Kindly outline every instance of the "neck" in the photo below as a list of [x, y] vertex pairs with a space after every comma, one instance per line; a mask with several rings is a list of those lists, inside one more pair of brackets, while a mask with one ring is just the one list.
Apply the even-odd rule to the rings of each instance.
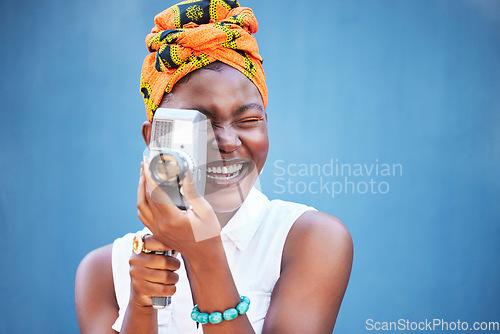
[[221, 228], [223, 228], [235, 214], [237, 210], [230, 212], [216, 212], [216, 215], [220, 224]]

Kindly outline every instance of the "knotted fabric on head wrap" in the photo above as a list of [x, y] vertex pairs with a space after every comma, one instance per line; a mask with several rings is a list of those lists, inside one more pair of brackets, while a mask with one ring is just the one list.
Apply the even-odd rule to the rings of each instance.
[[264, 108], [267, 104], [267, 90], [262, 62], [257, 43], [253, 35], [258, 30], [258, 24], [251, 8], [239, 7], [238, 1], [222, 0], [187, 0], [173, 6], [158, 14], [155, 18], [155, 26], [146, 38], [146, 45], [151, 53], [145, 59], [141, 73], [141, 91], [143, 95], [147, 111], [148, 120], [152, 121], [154, 113], [158, 107], [165, 93], [171, 92], [175, 84], [183, 77], [193, 71], [218, 60], [240, 71], [254, 83], [262, 96]]

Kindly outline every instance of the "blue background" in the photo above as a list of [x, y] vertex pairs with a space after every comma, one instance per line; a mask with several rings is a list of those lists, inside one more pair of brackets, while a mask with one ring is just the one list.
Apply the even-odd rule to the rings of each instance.
[[[255, 10], [261, 28], [257, 34], [266, 71], [270, 95], [268, 108], [271, 151], [261, 180], [263, 191], [270, 197], [306, 203], [340, 218], [351, 231], [356, 248], [351, 279], [337, 323], [335, 333], [365, 333], [365, 320], [396, 321], [401, 318], [416, 321], [439, 318], [449, 321], [500, 321], [500, 217], [499, 206], [500, 134], [500, 2], [492, 0], [439, 0], [327, 1], [299, 2], [278, 0], [241, 3]], [[140, 70], [146, 50], [143, 40], [153, 25], [153, 15], [175, 3], [171, 1], [119, 1], [5, 0], [0, 3], [0, 228], [2, 239], [0, 250], [0, 333], [77, 333], [78, 329], [74, 307], [74, 278], [77, 266], [86, 253], [140, 227], [135, 208], [137, 182], [144, 145], [139, 130], [146, 116], [138, 85]], [[375, 182], [385, 182], [391, 187], [386, 194], [359, 191], [336, 194], [282, 189], [279, 177], [307, 185], [323, 180], [331, 183], [344, 180], [341, 176], [280, 176], [276, 163], [294, 168], [294, 164], [328, 164], [331, 160], [346, 164], [402, 164], [402, 175], [373, 177]], [[349, 178], [357, 184], [371, 180], [367, 175]]]

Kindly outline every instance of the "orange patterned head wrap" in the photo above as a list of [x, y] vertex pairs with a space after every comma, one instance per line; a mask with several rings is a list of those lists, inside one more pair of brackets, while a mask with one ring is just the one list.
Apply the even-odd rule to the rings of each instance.
[[171, 92], [175, 84], [183, 77], [193, 71], [216, 61], [220, 61], [240, 71], [254, 83], [260, 92], [265, 108], [267, 104], [267, 90], [262, 62], [257, 43], [253, 35], [258, 30], [258, 24], [251, 8], [239, 7], [238, 1], [224, 0], [186, 0], [163, 11], [155, 17], [155, 26], [146, 38], [146, 44], [150, 53], [145, 59], [142, 67], [140, 84], [147, 111], [148, 120], [152, 121], [154, 113], [158, 107], [165, 93]]

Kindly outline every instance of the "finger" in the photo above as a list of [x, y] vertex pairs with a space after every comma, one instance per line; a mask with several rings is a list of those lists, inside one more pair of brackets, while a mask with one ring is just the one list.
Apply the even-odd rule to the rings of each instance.
[[144, 225], [146, 227], [149, 229], [151, 229], [151, 220], [150, 220], [144, 216], [140, 210], [138, 208], [137, 216], [138, 214], [138, 217]]
[[149, 165], [150, 161], [149, 156], [145, 155], [143, 155], [143, 163]]
[[179, 276], [176, 272], [167, 270], [156, 270], [150, 269], [147, 275], [143, 276], [145, 280], [152, 283], [156, 283], [168, 285], [172, 285], [176, 284], [179, 280]]
[[135, 270], [142, 270], [146, 268], [154, 270], [162, 270], [175, 271], [180, 268], [180, 261], [176, 257], [164, 255], [149, 253], [141, 253], [137, 255], [134, 253], [130, 258], [129, 262], [129, 266]]
[[200, 196], [193, 181], [191, 172], [187, 172], [183, 181], [183, 185], [184, 195], [188, 202], [192, 207], [197, 216], [199, 216], [202, 220], [207, 221], [212, 221], [217, 220], [215, 213], [212, 208], [208, 202], [204, 197]]
[[152, 221], [153, 217], [152, 211], [149, 207], [146, 196], [145, 178], [144, 173], [144, 165], [141, 161], [141, 170], [138, 188], [137, 195], [137, 201], [138, 215], [141, 220], [144, 224], [147, 221]]
[[[146, 281], [140, 279], [136, 279], [132, 281], [132, 286], [133, 290], [143, 295], [150, 297], [156, 296], [161, 297], [165, 297], [172, 296], [176, 290], [176, 286], [173, 284], [165, 284], [157, 283]], [[151, 300], [144, 302], [148, 305], [151, 305]]]
[[131, 270], [130, 274], [133, 279], [142, 280], [147, 282], [154, 283], [169, 285], [177, 283], [179, 279], [179, 275], [173, 271], [167, 270], [162, 270], [149, 268], [145, 267], [137, 266]]
[[173, 296], [176, 291], [176, 286], [172, 284], [173, 285], [169, 285], [154, 283], [149, 282], [150, 286], [151, 286], [150, 295], [151, 297], [155, 296], [156, 297], [166, 297]]
[[144, 239], [144, 248], [145, 248], [152, 251], [166, 251], [173, 250], [173, 249], [169, 247], [156, 238], [152, 235], [147, 235]]
[[[146, 163], [142, 162], [141, 165], [142, 166], [140, 183], [142, 186], [138, 192], [138, 216], [145, 226], [152, 230], [156, 230], [157, 224], [156, 226], [157, 218], [154, 217], [161, 217], [165, 218], [169, 215], [172, 215], [173, 213], [180, 214], [180, 210], [176, 207], [172, 205], [167, 205], [159, 204], [152, 199], [147, 191], [146, 184], [146, 177], [149, 165], [146, 160]], [[156, 187], [161, 191], [162, 191], [160, 187]]]
[[155, 203], [162, 204], [173, 205], [175, 206], [169, 196], [165, 192], [159, 185], [155, 183], [151, 176], [149, 166], [149, 159], [144, 164], [144, 172], [146, 183], [146, 190], [149, 191], [150, 197]]

